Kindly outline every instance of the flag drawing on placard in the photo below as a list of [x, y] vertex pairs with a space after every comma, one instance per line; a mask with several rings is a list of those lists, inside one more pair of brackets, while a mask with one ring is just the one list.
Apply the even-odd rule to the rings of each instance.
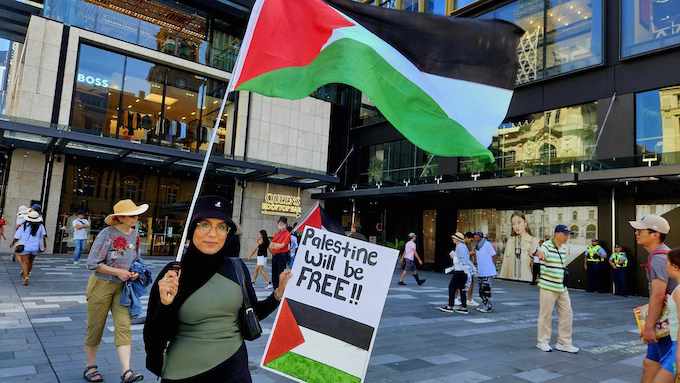
[[264, 366], [305, 382], [322, 382], [347, 383], [360, 382], [369, 359], [369, 351], [375, 329], [369, 325], [290, 299], [286, 299], [282, 302], [276, 326], [273, 331], [267, 352], [263, 359]]

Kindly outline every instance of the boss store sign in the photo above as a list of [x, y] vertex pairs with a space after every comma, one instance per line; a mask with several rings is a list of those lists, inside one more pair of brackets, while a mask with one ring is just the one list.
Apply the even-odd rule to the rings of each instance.
[[82, 73], [78, 73], [77, 76], [77, 81], [80, 83], [84, 83], [89, 85], [98, 87], [107, 88], [109, 87], [109, 80]]

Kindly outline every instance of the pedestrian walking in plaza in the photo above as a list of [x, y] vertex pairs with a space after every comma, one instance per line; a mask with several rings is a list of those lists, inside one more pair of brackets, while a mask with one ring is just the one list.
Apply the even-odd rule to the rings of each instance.
[[409, 239], [405, 246], [402, 256], [403, 271], [400, 276], [399, 285], [407, 285], [404, 281], [406, 274], [410, 272], [413, 276], [419, 286], [425, 283], [426, 279], [420, 279], [418, 273], [416, 266], [416, 261], [422, 266], [422, 261], [417, 252], [416, 247], [416, 239], [417, 237], [415, 233], [409, 233], [408, 237]]
[[627, 294], [627, 287], [628, 259], [627, 255], [623, 250], [622, 246], [617, 244], [609, 260], [609, 263], [612, 269], [615, 288], [614, 289], [615, 295], [626, 296]]
[[129, 280], [135, 280], [140, 276], [130, 270], [131, 265], [140, 258], [139, 250], [140, 238], [136, 228], [140, 216], [148, 210], [148, 204], [137, 205], [130, 199], [120, 201], [113, 206], [113, 213], [105, 218], [106, 227], [96, 237], [88, 255], [87, 266], [92, 272], [89, 278], [86, 291], [87, 305], [87, 332], [84, 346], [88, 363], [82, 375], [87, 382], [103, 382], [103, 376], [99, 371], [96, 362], [97, 354], [109, 312], [111, 312], [114, 324], [114, 341], [122, 373], [120, 379], [122, 383], [137, 382], [143, 380], [144, 376], [133, 371], [130, 366], [131, 352], [131, 318], [128, 308], [120, 304], [124, 283]]
[[532, 259], [532, 280], [531, 285], [537, 285], [538, 281], [538, 278], [540, 274], [540, 269], [541, 261], [539, 256], [538, 255], [538, 251], [545, 241], [540, 239], [538, 247], [535, 253], [533, 254]]
[[[470, 263], [468, 271], [468, 279], [466, 284], [466, 288], [468, 297], [468, 307], [475, 307], [480, 306], [478, 302], [474, 300], [474, 296], [475, 276], [477, 275], [476, 258], [476, 246], [475, 237], [474, 233], [470, 232], [466, 232], [464, 236], [465, 238], [465, 244], [469, 251], [470, 257]], [[460, 305], [460, 300], [455, 303]]]
[[677, 348], [680, 328], [679, 316], [680, 304], [680, 289], [677, 284], [680, 280], [680, 248], [675, 248], [668, 253], [668, 264], [667, 268], [669, 279], [675, 281], [676, 286], [667, 299], [667, 307], [670, 331], [670, 335], [672, 342], [672, 356], [667, 359], [673, 362], [671, 366], [664, 366], [658, 373], [654, 382], [663, 383], [674, 383], [678, 377], [678, 365], [680, 365], [680, 355]]
[[287, 226], [287, 230], [290, 234], [290, 243], [289, 258], [288, 267], [292, 269], [292, 266], [295, 259], [296, 254], [298, 247], [298, 239], [296, 235], [293, 231], [293, 226], [288, 225], [290, 226]]
[[[468, 314], [467, 301], [467, 293], [466, 286], [468, 278], [468, 272], [470, 265], [469, 251], [465, 243], [464, 234], [457, 232], [451, 237], [455, 247], [449, 254], [452, 260], [453, 264], [451, 268], [451, 279], [449, 285], [449, 291], [448, 304], [440, 307], [439, 310], [450, 313], [455, 312], [462, 314]], [[460, 294], [460, 307], [456, 307], [455, 301], [457, 292]]]
[[2, 240], [6, 240], [5, 231], [5, 227], [7, 223], [7, 222], [3, 214], [1, 217], [0, 215], [0, 239]]
[[607, 253], [602, 247], [597, 239], [593, 239], [590, 246], [588, 246], [584, 254], [585, 256], [584, 267], [587, 272], [587, 292], [606, 292], [606, 286], [607, 272], [606, 268], [607, 262]]
[[12, 262], [16, 261], [17, 246], [20, 245], [16, 237], [17, 232], [22, 226], [26, 221], [26, 217], [30, 209], [23, 205], [18, 207], [18, 211], [16, 217], [14, 238], [12, 242], [10, 243], [9, 247], [13, 249], [12, 254]]
[[261, 275], [268, 289], [272, 288], [271, 282], [268, 274], [266, 268], [269, 246], [270, 242], [266, 230], [260, 230], [257, 235], [256, 242], [256, 248], [251, 253], [249, 258], [252, 258], [255, 254], [257, 261], [255, 271], [253, 272], [252, 283], [254, 286], [258, 276]]
[[251, 381], [242, 323], [243, 305], [251, 305], [258, 319], [263, 320], [277, 308], [291, 275], [288, 271], [281, 272], [279, 287], [264, 300], [258, 301], [245, 263], [235, 254], [227, 252], [225, 244], [233, 234], [228, 204], [219, 197], [200, 197], [197, 202], [189, 228], [189, 246], [180, 265], [173, 261], [162, 270], [151, 290], [144, 332], [147, 368], [160, 377], [162, 383], [242, 383]]
[[82, 252], [84, 248], [89, 235], [90, 222], [86, 217], [85, 210], [79, 210], [77, 214], [77, 218], [73, 220], [72, 226], [73, 226], [74, 253], [73, 258], [73, 263], [78, 264]]
[[671, 228], [667, 220], [659, 215], [648, 215], [637, 221], [631, 221], [630, 224], [635, 231], [635, 236], [637, 244], [645, 249], [649, 254], [646, 267], [649, 291], [649, 301], [647, 317], [641, 335], [643, 340], [647, 345], [647, 353], [643, 363], [642, 383], [655, 383], [658, 376], [663, 377], [674, 373], [672, 366], [675, 361], [673, 343], [670, 335], [657, 339], [656, 324], [661, 317], [666, 305], [666, 297], [673, 292], [678, 284], [675, 280], [668, 278], [668, 255], [671, 249], [664, 243]]
[[559, 225], [555, 228], [553, 238], [542, 245], [538, 253], [541, 260], [541, 267], [539, 281], [539, 308], [537, 344], [537, 348], [545, 352], [553, 351], [550, 344], [552, 329], [552, 316], [555, 306], [557, 307], [558, 323], [558, 335], [555, 350], [570, 353], [576, 353], [580, 350], [572, 344], [573, 315], [569, 293], [566, 285], [567, 279], [567, 265], [564, 261], [566, 254], [564, 246], [572, 233], [565, 225]]
[[46, 239], [46, 230], [41, 216], [36, 211], [30, 211], [26, 217], [24, 222], [17, 230], [15, 234], [15, 239], [19, 244], [16, 248], [16, 252], [17, 258], [21, 266], [21, 274], [24, 286], [28, 286], [34, 260], [39, 253], [44, 252], [47, 246]]
[[478, 276], [478, 286], [479, 296], [482, 302], [479, 308], [477, 306], [477, 311], [485, 313], [493, 312], [493, 305], [491, 300], [493, 280], [497, 274], [494, 259], [496, 255], [496, 251], [492, 245], [483, 235], [483, 233], [475, 233], [475, 239], [479, 238], [475, 250], [477, 262]]
[[273, 237], [269, 247], [272, 254], [272, 280], [273, 288], [276, 289], [279, 287], [279, 276], [286, 268], [289, 262], [291, 234], [287, 229], [287, 217], [282, 216], [277, 220], [278, 232]]

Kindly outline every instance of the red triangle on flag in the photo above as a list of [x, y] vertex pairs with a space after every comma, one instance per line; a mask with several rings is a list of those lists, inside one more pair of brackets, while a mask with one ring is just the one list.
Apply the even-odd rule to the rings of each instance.
[[285, 299], [280, 309], [280, 312], [274, 328], [264, 361], [264, 365], [268, 364], [294, 348], [304, 343], [304, 338], [295, 318]]
[[298, 224], [296, 231], [302, 233], [306, 226], [310, 226], [316, 228], [323, 228], [323, 222], [322, 218], [321, 209], [318, 203], [315, 208], [305, 217], [303, 221]]

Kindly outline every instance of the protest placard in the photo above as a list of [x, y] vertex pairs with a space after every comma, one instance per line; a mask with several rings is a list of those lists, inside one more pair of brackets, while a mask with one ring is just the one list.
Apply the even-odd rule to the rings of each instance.
[[368, 367], [368, 363], [399, 251], [307, 226], [303, 232], [292, 271], [293, 277], [288, 284], [260, 365], [266, 369], [299, 382], [363, 382]]

